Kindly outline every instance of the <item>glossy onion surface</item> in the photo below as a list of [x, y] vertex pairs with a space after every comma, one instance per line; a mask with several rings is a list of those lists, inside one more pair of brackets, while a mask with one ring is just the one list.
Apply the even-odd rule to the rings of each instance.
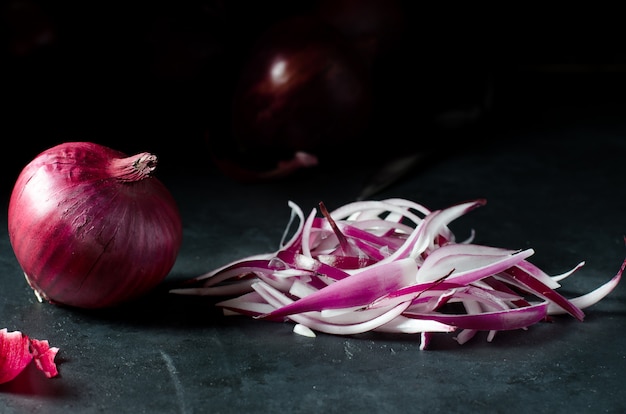
[[10, 198], [8, 214], [8, 228], [11, 245], [28, 282], [39, 298], [55, 303], [84, 308], [99, 308], [111, 306], [139, 297], [155, 287], [167, 276], [174, 264], [182, 241], [182, 222], [174, 198], [162, 182], [150, 175], [156, 164], [156, 157], [146, 152], [130, 157], [118, 151], [90, 142], [70, 142], [53, 147], [40, 154], [25, 167], [18, 177]]

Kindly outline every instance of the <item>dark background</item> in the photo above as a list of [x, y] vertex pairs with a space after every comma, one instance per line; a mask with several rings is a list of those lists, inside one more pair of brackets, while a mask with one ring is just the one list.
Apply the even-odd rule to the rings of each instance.
[[410, 142], [419, 148], [437, 140], [440, 125], [436, 120], [448, 110], [481, 108], [477, 122], [482, 128], [471, 145], [487, 142], [492, 126], [543, 121], [546, 108], [621, 108], [624, 94], [626, 55], [623, 45], [624, 27], [614, 10], [585, 7], [535, 6], [502, 9], [463, 5], [419, 5], [411, 1], [361, 2], [209, 0], [147, 4], [131, 2], [60, 2], [40, 0], [11, 0], [1, 3], [2, 110], [0, 135], [11, 150], [2, 163], [3, 184], [10, 187], [20, 168], [42, 150], [65, 141], [88, 140], [108, 145], [127, 153], [150, 151], [161, 157], [161, 170], [185, 168], [190, 171], [213, 169], [206, 137], [225, 144], [233, 140], [232, 103], [237, 84], [261, 34], [277, 23], [297, 15], [334, 16], [343, 6], [363, 15], [346, 26], [341, 34], [356, 46], [376, 43], [377, 50], [368, 61], [374, 108], [362, 137], [373, 148], [384, 142]]

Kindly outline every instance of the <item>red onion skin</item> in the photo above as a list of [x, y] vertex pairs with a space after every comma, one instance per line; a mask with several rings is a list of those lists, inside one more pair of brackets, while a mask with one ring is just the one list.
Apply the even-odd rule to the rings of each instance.
[[54, 303], [83, 308], [101, 308], [113, 306], [139, 297], [156, 287], [169, 273], [174, 264], [182, 242], [182, 224], [180, 214], [173, 196], [161, 182], [150, 174], [156, 165], [156, 156], [144, 153], [129, 157], [123, 153], [97, 144], [86, 142], [70, 142], [58, 145], [41, 153], [24, 168], [18, 177], [9, 201], [8, 228], [11, 245], [29, 284], [41, 298]]

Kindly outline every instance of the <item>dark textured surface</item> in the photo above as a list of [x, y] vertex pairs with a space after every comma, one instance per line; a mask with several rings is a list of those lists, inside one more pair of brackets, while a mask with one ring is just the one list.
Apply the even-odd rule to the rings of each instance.
[[[626, 367], [626, 289], [622, 283], [608, 298], [588, 310], [583, 323], [564, 316], [522, 331], [500, 332], [490, 344], [483, 333], [461, 347], [447, 333], [436, 337], [428, 351], [419, 351], [419, 336], [367, 334], [345, 337], [320, 334], [314, 339], [294, 335], [291, 323], [275, 323], [220, 316], [208, 298], [172, 296], [166, 292], [170, 284], [197, 275], [241, 256], [275, 250], [289, 215], [287, 200], [293, 200], [306, 211], [322, 200], [331, 208], [355, 199], [371, 172], [366, 167], [347, 167], [341, 170], [319, 168], [282, 182], [248, 185], [236, 183], [211, 172], [186, 175], [184, 170], [161, 177], [179, 201], [184, 223], [184, 243], [177, 263], [163, 286], [142, 300], [119, 309], [87, 312], [38, 302], [26, 284], [10, 248], [6, 229], [0, 233], [0, 318], [2, 326], [44, 339], [60, 349], [57, 359], [60, 376], [51, 380], [30, 368], [11, 383], [0, 385], [0, 411], [6, 413], [131, 412], [135, 413], [334, 412], [463, 412], [474, 410], [497, 412], [624, 412], [623, 377]], [[585, 259], [587, 265], [563, 284], [562, 294], [575, 297], [612, 278], [625, 256], [626, 210], [624, 159], [626, 152], [626, 121], [608, 111], [549, 110], [525, 123], [510, 119], [495, 131], [493, 143], [444, 157], [426, 168], [418, 169], [374, 198], [406, 197], [435, 209], [478, 196], [488, 199], [487, 205], [453, 222], [452, 229], [462, 238], [475, 228], [477, 242], [511, 248], [533, 247], [537, 253], [529, 259], [555, 275]], [[6, 228], [5, 213], [0, 226]]]

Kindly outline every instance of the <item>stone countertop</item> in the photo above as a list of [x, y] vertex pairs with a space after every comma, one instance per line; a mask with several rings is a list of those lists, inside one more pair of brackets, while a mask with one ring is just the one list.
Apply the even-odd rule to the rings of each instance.
[[[282, 181], [259, 184], [240, 184], [209, 170], [204, 173], [173, 168], [161, 177], [178, 201], [184, 224], [184, 238], [180, 255], [170, 275], [160, 287], [142, 299], [116, 309], [85, 311], [39, 303], [26, 283], [10, 247], [6, 227], [6, 199], [0, 225], [0, 326], [43, 339], [60, 348], [57, 359], [60, 376], [48, 380], [31, 366], [11, 383], [0, 385], [0, 410], [4, 413], [118, 413], [345, 412], [463, 412], [482, 409], [501, 413], [582, 411], [616, 413], [626, 410], [623, 388], [626, 359], [626, 289], [622, 283], [605, 299], [587, 310], [584, 323], [563, 315], [523, 330], [501, 332], [489, 343], [483, 333], [461, 346], [449, 334], [438, 334], [427, 351], [419, 351], [419, 336], [379, 334], [303, 337], [292, 333], [292, 324], [222, 316], [211, 298], [171, 295], [167, 288], [240, 257], [275, 250], [290, 214], [287, 201], [294, 201], [307, 212], [323, 200], [329, 210], [356, 198], [374, 170], [353, 160], [344, 165], [311, 170]], [[583, 294], [614, 276], [625, 256], [626, 208], [624, 159], [626, 155], [626, 118], [598, 112], [592, 115], [564, 111], [536, 119], [533, 123], [510, 122], [494, 132], [497, 139], [442, 156], [418, 169], [371, 198], [404, 197], [436, 209], [474, 198], [487, 198], [487, 204], [450, 224], [460, 239], [475, 231], [477, 243], [516, 249], [534, 248], [536, 254], [529, 259], [552, 275], [563, 272], [584, 260], [587, 264], [565, 282], [561, 293], [568, 297]]]

